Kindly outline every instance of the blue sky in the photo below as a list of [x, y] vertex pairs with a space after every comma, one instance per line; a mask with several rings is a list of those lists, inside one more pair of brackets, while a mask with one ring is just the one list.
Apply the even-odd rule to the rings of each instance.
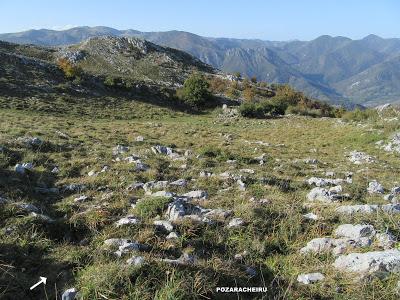
[[400, 37], [400, 1], [396, 0], [284, 0], [277, 1], [261, 0], [246, 1], [222, 0], [143, 0], [139, 1], [117, 0], [112, 1], [90, 0], [71, 0], [67, 1], [49, 0], [24, 1], [18, 0], [8, 1], [0, 0], [0, 32], [15, 32], [35, 28], [64, 29], [69, 27], [86, 25], [91, 26], [101, 25], [113, 27], [119, 29], [135, 29], [143, 31], [156, 31], [179, 30], [187, 31], [206, 36], [217, 37], [256, 38], [268, 40], [289, 40], [293, 39], [308, 40], [315, 38], [323, 34], [347, 36], [351, 38], [361, 38], [371, 33], [386, 37]]

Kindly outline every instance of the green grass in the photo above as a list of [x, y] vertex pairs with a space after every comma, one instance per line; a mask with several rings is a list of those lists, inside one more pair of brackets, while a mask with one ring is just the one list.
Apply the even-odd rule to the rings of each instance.
[[[65, 289], [75, 286], [86, 299], [184, 299], [214, 298], [228, 299], [234, 295], [215, 294], [215, 286], [268, 286], [268, 295], [240, 294], [241, 299], [397, 299], [393, 291], [400, 276], [392, 275], [384, 281], [354, 282], [350, 276], [339, 274], [331, 267], [334, 256], [302, 256], [298, 252], [310, 239], [330, 234], [338, 224], [368, 222], [380, 230], [390, 229], [400, 239], [399, 216], [378, 215], [347, 217], [337, 216], [331, 207], [304, 208], [303, 204], [309, 188], [303, 181], [312, 176], [324, 176], [325, 171], [335, 171], [340, 178], [347, 171], [354, 171], [354, 184], [343, 187], [355, 197], [346, 203], [375, 203], [382, 200], [364, 193], [369, 180], [376, 179], [389, 189], [396, 184], [393, 174], [400, 174], [399, 156], [384, 152], [376, 147], [375, 142], [389, 137], [399, 126], [381, 119], [365, 121], [362, 126], [352, 123], [341, 123], [336, 119], [318, 119], [294, 116], [268, 120], [237, 119], [231, 122], [218, 122], [217, 113], [212, 111], [199, 115], [191, 115], [146, 103], [110, 99], [110, 105], [91, 99], [77, 99], [69, 106], [71, 99], [54, 102], [0, 98], [0, 143], [5, 149], [0, 155], [0, 192], [12, 200], [30, 202], [57, 221], [49, 224], [31, 217], [11, 204], [2, 206], [0, 212], [0, 299], [46, 299], [43, 288], [30, 293], [26, 291], [41, 275], [50, 278], [46, 289], [48, 299], [53, 299]], [[176, 226], [181, 238], [175, 242], [165, 240], [165, 234], [156, 230], [152, 223], [157, 214], [162, 216], [167, 202], [166, 198], [146, 198], [132, 210], [130, 197], [144, 198], [143, 192], [129, 192], [125, 188], [134, 181], [175, 180], [181, 178], [189, 179], [189, 187], [169, 190], [179, 193], [195, 189], [206, 189], [211, 197], [201, 202], [203, 207], [232, 209], [235, 217], [242, 217], [249, 225], [231, 231], [222, 224], [204, 226], [184, 222]], [[125, 265], [126, 257], [119, 259], [101, 245], [107, 238], [129, 238], [149, 246], [149, 250], [141, 253], [146, 259], [146, 264], [137, 268]], [[241, 193], [233, 181], [231, 190], [219, 191], [229, 186], [217, 177], [199, 178], [200, 171], [205, 170], [218, 174], [226, 171], [237, 172], [244, 167], [254, 169], [256, 174], [245, 174], [249, 187]], [[81, 193], [90, 196], [90, 200], [77, 204], [72, 200], [80, 194], [41, 195], [33, 189], [40, 184], [52, 187], [71, 183], [85, 184], [88, 189]], [[133, 164], [113, 161], [112, 150], [117, 144], [130, 145], [130, 152], [142, 156], [151, 169], [142, 173], [133, 172]], [[182, 161], [175, 161], [153, 155], [149, 149], [156, 144], [174, 146], [177, 151], [191, 150], [194, 154], [186, 161], [187, 169], [181, 169]], [[178, 258], [183, 251], [192, 251], [198, 258], [198, 265], [191, 267], [175, 267], [159, 262], [159, 258]], [[366, 166], [352, 165], [344, 155], [353, 150], [364, 151], [377, 158], [377, 162]], [[297, 274], [320, 271], [326, 275], [326, 281], [310, 286], [301, 286], [296, 281]], [[20, 136], [37, 136], [46, 141], [46, 147], [32, 149], [15, 142]], [[136, 215], [142, 219], [141, 225], [116, 227], [115, 221], [128, 214]], [[35, 164], [34, 172], [25, 176], [15, 174], [13, 168], [16, 163], [29, 161]], [[301, 215], [310, 211], [325, 217], [321, 222], [308, 222]], [[245, 274], [245, 266], [254, 266], [259, 274], [251, 279]], [[261, 206], [248, 200], [253, 197], [270, 199], [269, 205]], [[100, 171], [105, 164], [111, 169], [94, 177], [86, 176], [92, 169]], [[321, 162], [314, 166], [294, 160], [312, 157]], [[245, 250], [249, 253], [242, 262], [234, 261], [234, 255]], [[251, 159], [264, 153], [268, 157], [263, 166]], [[55, 165], [61, 169], [56, 176], [50, 172]], [[135, 142], [138, 135], [145, 136], [144, 142]], [[271, 146], [259, 145], [256, 141], [269, 142]], [[225, 163], [229, 159], [237, 160], [236, 165]], [[60, 137], [57, 130], [67, 134], [69, 138]], [[267, 178], [265, 185], [258, 182], [261, 177]], [[5, 228], [13, 228], [7, 235]]]

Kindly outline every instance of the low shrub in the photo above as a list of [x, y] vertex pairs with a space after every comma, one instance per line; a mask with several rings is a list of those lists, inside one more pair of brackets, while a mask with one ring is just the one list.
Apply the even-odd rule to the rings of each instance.
[[66, 78], [72, 79], [77, 78], [81, 76], [83, 72], [81, 68], [79, 66], [75, 65], [65, 58], [60, 58], [57, 62], [57, 63], [59, 67], [63, 72]]
[[166, 197], [153, 197], [149, 198], [145, 198], [138, 202], [136, 206], [135, 205], [135, 209], [140, 216], [146, 218], [153, 217], [159, 214], [161, 214], [170, 200], [170, 198]]
[[343, 114], [342, 118], [347, 121], [357, 121], [357, 122], [365, 120], [376, 120], [379, 116], [378, 112], [374, 109], [370, 109], [362, 110], [358, 108], [352, 111], [349, 111]]
[[287, 106], [284, 102], [277, 101], [272, 98], [271, 100], [266, 100], [259, 102], [245, 102], [240, 105], [239, 110], [240, 114], [245, 117], [252, 118], [263, 118], [269, 116], [275, 116], [284, 114]]

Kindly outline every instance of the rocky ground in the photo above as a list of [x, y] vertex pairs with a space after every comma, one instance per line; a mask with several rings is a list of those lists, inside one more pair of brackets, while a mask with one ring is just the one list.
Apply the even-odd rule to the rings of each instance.
[[[0, 116], [0, 294], [2, 299], [45, 299], [82, 297], [86, 299], [195, 299], [199, 298], [290, 299], [398, 299], [400, 290], [400, 233], [399, 118], [382, 118], [373, 122], [353, 123], [335, 119], [288, 116], [267, 120], [247, 120], [230, 113], [226, 119], [220, 110], [197, 115], [171, 112], [154, 118], [150, 115], [116, 118], [118, 111], [110, 109], [109, 114], [114, 116], [94, 119], [91, 115], [63, 115], [20, 110], [1, 109]], [[253, 286], [267, 287], [267, 293], [224, 294], [216, 292], [216, 287]], [[40, 275], [49, 278], [46, 286], [29, 291], [29, 286], [38, 281]]]

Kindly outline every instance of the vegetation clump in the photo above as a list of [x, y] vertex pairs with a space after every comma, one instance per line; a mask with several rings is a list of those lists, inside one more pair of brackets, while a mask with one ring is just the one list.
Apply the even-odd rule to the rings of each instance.
[[[245, 100], [240, 106], [239, 110], [242, 116], [252, 118], [264, 118], [270, 116], [275, 116], [287, 114], [295, 114], [316, 117], [333, 117], [338, 115], [340, 111], [327, 103], [310, 99], [300, 92], [295, 91], [290, 87], [286, 85], [275, 85], [273, 88], [274, 96], [270, 97], [268, 95], [257, 93], [257, 90], [253, 88], [246, 88], [243, 93]], [[257, 94], [259, 98], [255, 98]]]
[[358, 108], [354, 109], [356, 110], [350, 111], [349, 111], [343, 114], [342, 118], [347, 121], [356, 121], [358, 122], [368, 120], [376, 120], [379, 116], [377, 110], [373, 109], [368, 109], [362, 110]]
[[58, 63], [59, 68], [62, 70], [66, 78], [70, 79], [74, 79], [79, 78], [82, 74], [82, 69], [69, 61], [68, 59], [64, 58], [60, 58], [57, 63]]
[[204, 76], [196, 73], [197, 74], [193, 74], [186, 79], [182, 88], [177, 90], [177, 94], [178, 98], [182, 99], [185, 103], [194, 108], [200, 108], [205, 106], [209, 102], [211, 98], [211, 94], [209, 90], [210, 85]]

